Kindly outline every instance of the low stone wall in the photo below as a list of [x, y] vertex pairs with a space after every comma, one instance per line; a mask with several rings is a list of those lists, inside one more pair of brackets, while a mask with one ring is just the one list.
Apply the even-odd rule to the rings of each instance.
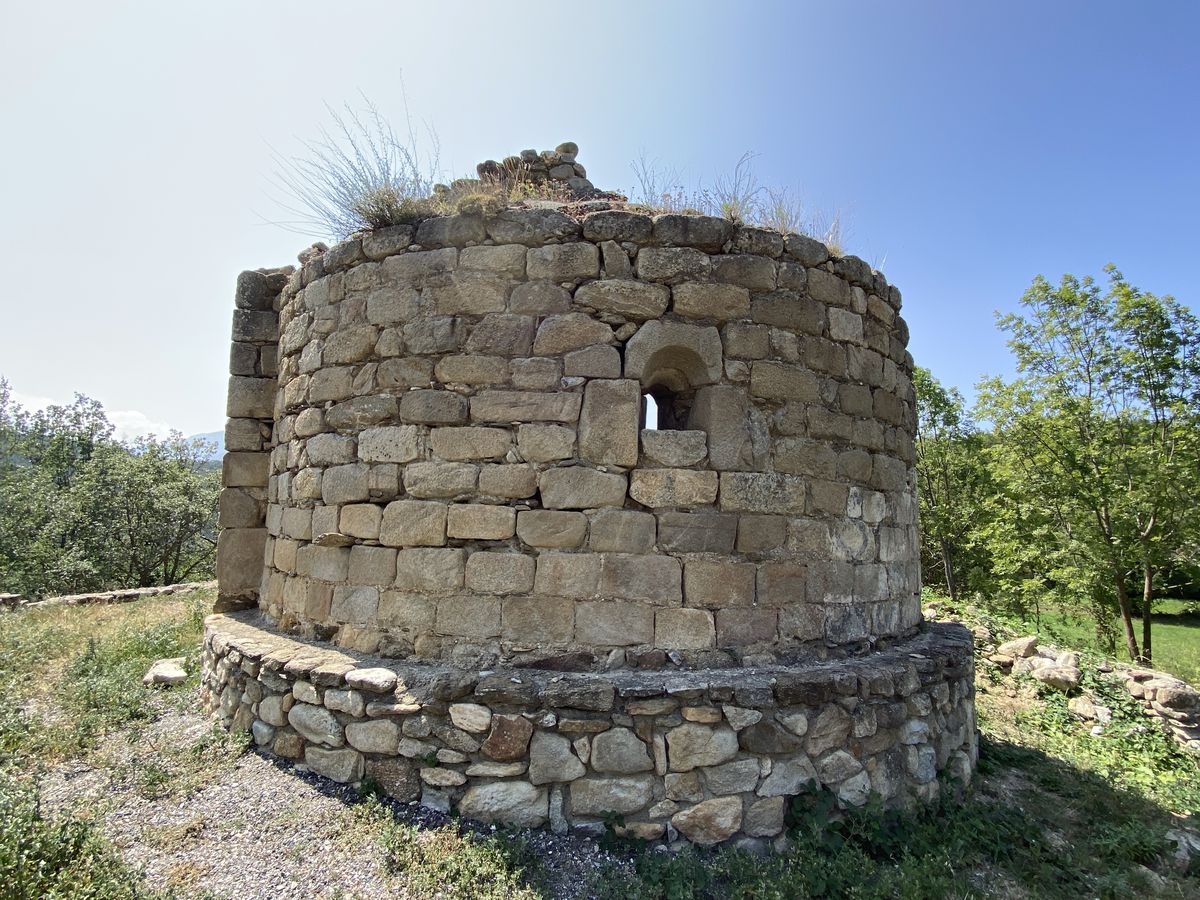
[[[1200, 754], [1200, 691], [1182, 680], [1165, 672], [1106, 661], [1095, 667], [1098, 673], [1121, 683], [1131, 696], [1139, 701], [1146, 715], [1160, 724], [1187, 750]], [[994, 648], [992, 631], [986, 627], [975, 627], [974, 636], [979, 643], [981, 655], [1006, 673], [1028, 676], [1063, 693], [1074, 694], [1079, 690], [1083, 675], [1081, 657], [1078, 652], [1041, 644], [1038, 634], [1014, 638]], [[1069, 710], [1080, 718], [1097, 721], [1101, 727], [1111, 720], [1111, 710], [1099, 703], [1085, 690], [1070, 700]], [[931, 617], [937, 614], [936, 607], [925, 611]]]
[[559, 673], [541, 670], [466, 671], [438, 664], [402, 664], [295, 638], [279, 631], [255, 611], [208, 617], [205, 633], [203, 689], [206, 703], [229, 727], [249, 730], [259, 748], [342, 783], [371, 778], [393, 797], [474, 818], [523, 826], [601, 833], [614, 814], [621, 817], [621, 831], [645, 839], [717, 844], [729, 840], [759, 850], [782, 834], [787, 799], [814, 783], [833, 790], [844, 807], [863, 805], [873, 791], [893, 806], [936, 799], [943, 776], [968, 783], [977, 756], [971, 635], [963, 626], [935, 623], [884, 653], [800, 668], [772, 667], [662, 672]]
[[1143, 668], [1131, 668], [1118, 670], [1129, 693], [1141, 702], [1146, 715], [1162, 722], [1179, 743], [1192, 752], [1200, 753], [1200, 691], [1187, 683], [1167, 673]]
[[31, 600], [16, 594], [0, 594], [0, 609], [14, 609], [26, 607], [44, 608], [63, 605], [105, 604], [130, 602], [148, 597], [190, 593], [202, 590], [216, 590], [217, 581], [205, 581], [139, 588], [118, 589], [109, 591], [50, 597], [39, 600]]

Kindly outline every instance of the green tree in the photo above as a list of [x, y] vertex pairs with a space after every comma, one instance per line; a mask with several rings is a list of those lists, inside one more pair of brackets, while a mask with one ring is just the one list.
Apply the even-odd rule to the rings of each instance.
[[78, 551], [71, 532], [60, 528], [62, 494], [99, 447], [111, 441], [113, 429], [98, 403], [79, 394], [69, 406], [52, 405], [41, 411], [28, 412], [12, 400], [8, 382], [0, 378], [0, 588], [39, 595], [51, 585], [62, 592], [98, 588], [103, 584], [96, 569]]
[[178, 434], [161, 441], [146, 437], [130, 444], [118, 442], [100, 404], [78, 394], [72, 404], [29, 413], [13, 401], [7, 382], [0, 378], [0, 590], [36, 595], [175, 582], [211, 573], [214, 550], [219, 475], [204, 462], [207, 448], [200, 442], [186, 442]]
[[104, 582], [131, 586], [177, 583], [195, 575], [210, 572], [216, 543], [214, 515], [219, 492], [219, 478], [203, 464], [208, 448], [201, 442], [188, 442], [175, 433], [164, 441], [143, 436], [131, 445], [108, 444], [100, 448], [81, 469], [67, 491], [61, 509], [62, 527], [74, 535], [77, 546], [102, 572]]
[[[1052, 590], [1096, 614], [1116, 606], [1130, 658], [1152, 661], [1151, 617], [1155, 574], [1196, 541], [1197, 521], [1194, 498], [1200, 486], [1200, 333], [1195, 316], [1170, 297], [1157, 297], [1134, 288], [1110, 265], [1106, 292], [1091, 279], [1065, 275], [1057, 288], [1039, 276], [1021, 301], [1026, 313], [999, 318], [1017, 362], [1018, 378], [1010, 382], [992, 378], [981, 385], [979, 413], [993, 423], [995, 442], [989, 451], [992, 471], [1001, 488], [992, 534], [998, 572], [1018, 591]], [[1140, 579], [1143, 628], [1140, 645], [1132, 623], [1136, 605], [1129, 584], [1134, 576]]]
[[963, 398], [955, 388], [946, 389], [926, 368], [916, 367], [913, 375], [917, 412], [916, 457], [923, 556], [926, 571], [941, 570], [948, 596], [957, 600], [965, 588], [981, 588], [981, 574], [988, 569], [985, 549], [979, 539], [985, 516], [985, 501], [990, 489], [983, 452], [984, 438], [966, 410]]

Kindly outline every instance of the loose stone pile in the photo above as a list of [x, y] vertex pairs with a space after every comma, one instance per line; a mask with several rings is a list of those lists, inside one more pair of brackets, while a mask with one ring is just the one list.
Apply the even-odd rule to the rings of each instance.
[[523, 826], [600, 833], [615, 814], [624, 819], [620, 832], [648, 840], [683, 838], [706, 846], [737, 837], [741, 846], [759, 849], [783, 831], [786, 799], [812, 785], [826, 786], [846, 805], [861, 805], [873, 791], [892, 804], [936, 799], [939, 771], [964, 785], [970, 781], [976, 756], [971, 641], [963, 628], [938, 624], [899, 650], [876, 653], [868, 659], [805, 668], [666, 673], [465, 672], [451, 667], [397, 664], [286, 637], [251, 612], [209, 617], [206, 630], [203, 683], [207, 698], [228, 726], [249, 730], [258, 746], [342, 783], [370, 777], [392, 796], [477, 818]]
[[559, 185], [577, 199], [591, 197], [596, 191], [593, 184], [587, 179], [584, 167], [577, 161], [578, 147], [573, 141], [559, 144], [553, 151], [522, 150], [519, 155], [509, 156], [500, 161], [488, 160], [479, 164], [476, 169], [480, 179], [494, 183], [498, 183], [509, 189], [519, 183], [529, 183], [535, 185]]
[[[914, 484], [912, 365], [898, 291], [858, 258], [834, 256], [819, 242], [705, 216], [649, 215], [607, 198], [511, 207], [493, 216], [457, 215], [374, 231], [303, 255], [301, 269], [245, 272], [238, 281], [218, 561], [221, 610], [256, 605], [287, 632], [419, 666], [452, 666], [471, 673], [499, 670], [506, 684], [533, 677], [522, 670], [633, 672], [649, 684], [663, 672], [726, 669], [731, 686], [754, 668], [807, 665], [913, 646], [923, 642]], [[573, 144], [540, 158], [552, 178], [575, 166]], [[957, 749], [973, 760], [973, 724], [945, 754], [929, 756], [938, 771]], [[502, 714], [539, 722], [521, 698]], [[647, 395], [657, 404], [659, 430], [644, 428]], [[969, 724], [970, 691], [952, 702]], [[788, 731], [756, 706], [775, 735]], [[933, 744], [947, 722], [930, 720]]]
[[[1162, 723], [1182, 746], [1194, 752], [1200, 752], [1200, 692], [1185, 682], [1166, 673], [1138, 667], [1118, 667], [1115, 673], [1131, 696], [1139, 700], [1146, 715]], [[1079, 686], [1082, 679], [1079, 654], [1040, 645], [1037, 635], [1030, 635], [1001, 644], [988, 658], [1002, 669], [1019, 675], [1026, 674], [1065, 693], [1069, 693]], [[1111, 712], [1081, 696], [1071, 700], [1071, 710], [1082, 718], [1098, 720], [1103, 725]]]

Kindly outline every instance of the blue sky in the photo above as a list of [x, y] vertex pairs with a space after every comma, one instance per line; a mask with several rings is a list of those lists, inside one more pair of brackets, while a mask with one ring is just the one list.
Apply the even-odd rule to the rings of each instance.
[[465, 174], [481, 159], [574, 139], [592, 180], [604, 188], [631, 188], [631, 162], [641, 154], [707, 183], [751, 150], [760, 182], [796, 188], [812, 207], [842, 211], [848, 250], [880, 266], [903, 292], [915, 359], [967, 393], [980, 376], [1011, 369], [993, 311], [1013, 309], [1034, 275], [1095, 274], [1110, 260], [1137, 286], [1200, 306], [1194, 282], [1200, 194], [1200, 4], [1087, 2], [607, 3], [537, 7], [475, 3], [10, 3], [1, 35], [0, 236], [8, 263], [0, 310], [0, 371], [22, 398], [66, 400], [75, 389], [100, 399], [129, 430], [170, 425], [190, 433], [221, 428], [233, 281], [240, 269], [289, 263], [309, 240], [262, 221], [285, 216], [271, 198], [272, 146], [290, 152], [328, 121], [322, 103], [340, 104], [364, 92], [394, 121], [403, 119], [402, 73], [412, 114], [437, 129], [447, 174]]

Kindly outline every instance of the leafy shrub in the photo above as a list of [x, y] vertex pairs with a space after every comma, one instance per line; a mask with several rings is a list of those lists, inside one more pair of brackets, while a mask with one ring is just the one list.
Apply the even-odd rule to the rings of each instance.
[[119, 900], [152, 896], [139, 888], [134, 874], [104, 844], [92, 824], [73, 820], [53, 821], [44, 817], [36, 801], [34, 789], [0, 772], [0, 895], [9, 900], [41, 900], [47, 898], [98, 898]]

